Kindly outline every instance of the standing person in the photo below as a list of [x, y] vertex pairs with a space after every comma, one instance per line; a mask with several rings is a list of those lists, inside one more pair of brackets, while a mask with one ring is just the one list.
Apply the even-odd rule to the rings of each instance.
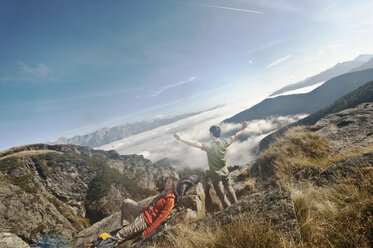
[[[237, 198], [234, 189], [233, 190], [231, 179], [226, 164], [226, 151], [227, 149], [237, 137], [241, 135], [247, 126], [247, 122], [246, 121], [242, 123], [242, 128], [234, 135], [227, 138], [223, 140], [220, 140], [221, 131], [220, 127], [215, 125], [210, 127], [209, 131], [210, 131], [211, 142], [207, 143], [202, 143], [195, 141], [182, 138], [179, 133], [175, 133], [174, 136], [176, 139], [190, 146], [202, 149], [204, 151], [207, 153], [208, 164], [212, 182], [220, 200], [224, 208], [226, 208], [237, 201]], [[225, 188], [226, 193], [227, 194], [223, 193]]]
[[175, 177], [171, 177], [167, 179], [164, 190], [157, 196], [153, 200], [147, 207], [143, 208], [134, 201], [130, 199], [123, 200], [121, 215], [121, 223], [123, 228], [119, 231], [117, 233], [115, 236], [118, 240], [117, 245], [129, 239], [133, 238], [141, 233], [141, 239], [147, 236], [154, 230], [164, 221], [171, 211], [174, 206], [176, 195], [176, 190], [177, 184], [179, 180]]

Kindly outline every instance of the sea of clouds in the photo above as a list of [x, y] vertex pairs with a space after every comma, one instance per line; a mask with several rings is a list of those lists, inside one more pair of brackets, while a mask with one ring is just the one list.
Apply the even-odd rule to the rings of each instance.
[[[177, 132], [181, 134], [183, 138], [203, 142], [210, 142], [209, 129], [211, 125], [215, 125], [220, 123], [225, 119], [232, 116], [232, 110], [231, 106], [224, 106], [208, 111], [204, 112], [152, 130], [128, 137], [124, 139], [99, 147], [99, 149], [108, 150], [115, 150], [121, 154], [138, 154], [142, 155], [153, 162], [166, 158], [173, 160], [172, 166], [178, 169], [185, 168], [197, 168], [208, 169], [206, 153], [197, 148], [191, 147], [184, 144], [174, 138], [173, 134]], [[244, 141], [236, 140], [229, 148], [227, 154], [227, 165], [242, 165], [252, 162], [256, 157], [256, 149], [260, 140], [270, 133], [288, 124], [305, 117], [307, 115], [295, 115], [293, 116], [288, 116], [272, 117], [265, 119], [250, 121], [242, 136], [248, 138]], [[224, 123], [220, 125], [222, 132], [222, 139], [240, 130], [242, 124], [228, 124]]]

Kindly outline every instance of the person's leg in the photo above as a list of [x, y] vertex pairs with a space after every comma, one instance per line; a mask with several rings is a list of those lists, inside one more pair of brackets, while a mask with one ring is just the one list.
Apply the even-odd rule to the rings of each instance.
[[136, 217], [134, 221], [131, 224], [124, 226], [120, 231], [119, 230], [115, 236], [118, 240], [118, 243], [120, 243], [132, 238], [133, 238], [141, 233], [148, 228], [147, 224], [144, 218], [142, 213]]
[[131, 223], [134, 222], [135, 218], [141, 213], [142, 207], [138, 206], [138, 204], [134, 201], [130, 199], [125, 199], [122, 204], [121, 215], [121, 223], [122, 227]]
[[237, 198], [233, 187], [232, 184], [232, 180], [230, 176], [230, 174], [226, 175], [228, 176], [223, 176], [221, 177], [225, 190], [226, 191], [230, 201], [232, 204], [236, 202], [237, 202]]
[[213, 174], [211, 176], [212, 183], [217, 194], [224, 208], [226, 208], [230, 206], [231, 204], [227, 197], [226, 196], [224, 192], [224, 188], [223, 184], [219, 175]]

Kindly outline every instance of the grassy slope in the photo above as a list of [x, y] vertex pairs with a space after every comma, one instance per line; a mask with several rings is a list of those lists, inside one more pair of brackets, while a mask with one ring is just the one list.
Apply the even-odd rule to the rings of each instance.
[[176, 234], [171, 234], [158, 247], [212, 247], [216, 248], [225, 247], [320, 247], [372, 247], [373, 229], [371, 223], [373, 223], [373, 175], [372, 170], [361, 173], [361, 181], [348, 177], [337, 184], [322, 187], [318, 187], [307, 181], [297, 182], [294, 178], [294, 174], [301, 169], [312, 165], [322, 168], [327, 168], [342, 159], [355, 155], [359, 155], [368, 152], [373, 152], [373, 144], [357, 150], [355, 149], [342, 154], [333, 153], [324, 139], [310, 132], [304, 127], [297, 127], [288, 131], [285, 136], [274, 143], [260, 156], [259, 161], [275, 167], [277, 181], [291, 190], [298, 222], [301, 230], [302, 243], [294, 243], [286, 239], [283, 234], [273, 230], [270, 225], [264, 226], [255, 222], [255, 217], [249, 220], [243, 219], [227, 226], [217, 224], [216, 228], [203, 227], [196, 230], [189, 224], [184, 224], [179, 226]]

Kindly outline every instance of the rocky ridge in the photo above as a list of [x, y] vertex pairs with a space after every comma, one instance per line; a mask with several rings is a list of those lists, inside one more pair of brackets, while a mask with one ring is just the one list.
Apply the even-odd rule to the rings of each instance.
[[92, 148], [99, 147], [130, 136], [136, 134], [154, 129], [161, 126], [166, 125], [191, 116], [199, 114], [200, 112], [195, 113], [191, 113], [165, 118], [155, 118], [151, 120], [132, 123], [127, 123], [123, 125], [117, 126], [110, 128], [103, 128], [91, 133], [84, 135], [78, 136], [78, 135], [71, 138], [60, 137], [54, 144], [71, 144], [83, 146], [88, 146]]
[[[43, 234], [52, 232], [59, 234], [67, 240], [71, 240], [77, 233], [88, 226], [89, 222], [93, 223], [118, 211], [122, 201], [126, 198], [132, 198], [139, 199], [155, 193], [156, 185], [163, 183], [165, 177], [178, 175], [173, 168], [155, 165], [141, 156], [134, 155], [126, 156], [121, 156], [114, 151], [101, 151], [73, 145], [58, 145], [37, 144], [14, 148], [0, 153], [0, 217], [1, 221], [0, 225], [1, 231], [16, 234], [29, 243], [35, 243]], [[127, 170], [138, 172], [126, 174]]]

